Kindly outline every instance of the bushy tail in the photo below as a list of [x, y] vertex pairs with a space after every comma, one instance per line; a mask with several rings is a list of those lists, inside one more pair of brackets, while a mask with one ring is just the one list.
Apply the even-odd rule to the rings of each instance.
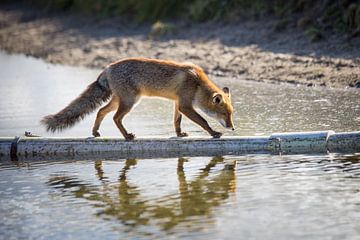
[[74, 125], [81, 120], [88, 114], [92, 112], [100, 106], [101, 104], [109, 99], [111, 95], [111, 92], [108, 87], [107, 80], [103, 78], [103, 74], [101, 74], [98, 79], [98, 80], [89, 85], [86, 90], [66, 107], [62, 110], [56, 114], [52, 115], [45, 116], [40, 122], [46, 126], [47, 131], [55, 132], [56, 130], [60, 131], [66, 128], [68, 128]]

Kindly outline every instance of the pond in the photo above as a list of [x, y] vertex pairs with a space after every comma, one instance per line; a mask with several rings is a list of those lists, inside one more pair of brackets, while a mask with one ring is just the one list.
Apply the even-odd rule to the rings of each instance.
[[[276, 132], [333, 130], [337, 132], [346, 131], [358, 131], [360, 124], [360, 91], [352, 89], [309, 88], [302, 86], [269, 84], [213, 77], [212, 79], [221, 86], [230, 86], [234, 108], [234, 122], [236, 126], [236, 131], [230, 131], [225, 129], [218, 123], [209, 118], [210, 125], [225, 135], [265, 135]], [[91, 136], [91, 129], [97, 112], [90, 115], [73, 128], [60, 133], [51, 134], [45, 132], [39, 121], [43, 116], [56, 113], [64, 107], [84, 90], [86, 86], [96, 79], [101, 70], [95, 70], [47, 64], [40, 60], [19, 55], [0, 54], [1, 77], [0, 100], [0, 136], [9, 136], [22, 135], [26, 130], [42, 136]], [[174, 136], [173, 123], [173, 102], [155, 98], [149, 99], [145, 98], [124, 118], [124, 126], [139, 137], [144, 136]], [[100, 132], [105, 136], [121, 136], [113, 121], [112, 114], [108, 114], [100, 128]], [[204, 136], [208, 135], [201, 128], [184, 118], [183, 129], [191, 135]]]
[[202, 239], [357, 239], [360, 233], [360, 155], [344, 156], [331, 154], [314, 156], [298, 155], [276, 156], [262, 155], [198, 157], [158, 159], [126, 159], [86, 161], [42, 162], [21, 163], [17, 162], [0, 162], [0, 206], [1, 216], [0, 231], [3, 239], [157, 239], [181, 238]]
[[[0, 239], [168, 239], [174, 238], [215, 239], [357, 239], [360, 234], [360, 154], [292, 155], [259, 155], [184, 157], [172, 158], [120, 159], [115, 156], [90, 160], [71, 159], [67, 160], [19, 161], [0, 159]], [[301, 86], [268, 84], [213, 77], [219, 85], [231, 87], [235, 112], [236, 132], [225, 131], [218, 123], [210, 120], [210, 124], [227, 135], [267, 135], [274, 132], [324, 130], [347, 131], [356, 131], [360, 125], [360, 91], [347, 89], [309, 88]], [[42, 116], [57, 112], [76, 96], [97, 77], [99, 70], [52, 65], [36, 59], [0, 53], [1, 78], [0, 99], [0, 136], [18, 136], [27, 131], [44, 136], [90, 136], [95, 115], [91, 114], [72, 129], [53, 134], [47, 133], [39, 123]], [[172, 124], [173, 103], [157, 99], [144, 99], [127, 117], [124, 124], [138, 136], [174, 136]], [[104, 136], [120, 136], [109, 115], [100, 129]], [[206, 136], [206, 133], [186, 119], [182, 127], [191, 135]]]

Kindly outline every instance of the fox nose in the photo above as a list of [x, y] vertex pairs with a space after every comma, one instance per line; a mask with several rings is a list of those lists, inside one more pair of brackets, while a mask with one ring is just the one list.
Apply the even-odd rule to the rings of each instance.
[[229, 129], [233, 130], [234, 131], [235, 130], [234, 126], [230, 125], [226, 125], [226, 128]]

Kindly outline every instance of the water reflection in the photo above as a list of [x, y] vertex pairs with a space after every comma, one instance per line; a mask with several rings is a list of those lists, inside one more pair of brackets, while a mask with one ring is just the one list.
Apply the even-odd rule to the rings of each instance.
[[329, 154], [325, 155], [292, 155], [280, 156], [263, 154], [238, 156], [150, 159], [142, 159], [82, 161], [43, 161], [26, 163], [21, 161], [0, 161], [0, 210], [4, 225], [0, 224], [0, 230], [4, 239], [47, 239], [51, 238], [102, 239], [158, 239], [179, 238], [202, 239], [231, 239], [238, 235], [243, 239], [323, 239], [334, 238], [357, 239], [360, 233], [359, 225], [360, 187], [360, 155]]
[[[123, 167], [119, 172], [118, 180], [116, 183], [112, 182], [107, 178], [103, 168], [102, 160], [95, 161], [95, 174], [97, 179], [101, 182], [100, 186], [83, 181], [75, 176], [63, 174], [52, 175], [47, 182], [48, 185], [56, 189], [61, 189], [60, 194], [68, 197], [68, 195], [87, 200], [90, 204], [98, 210], [96, 215], [106, 219], [117, 219], [129, 230], [140, 226], [155, 225], [162, 231], [168, 232], [178, 225], [182, 224], [189, 230], [195, 227], [194, 221], [203, 221], [210, 222], [214, 221], [214, 208], [224, 203], [229, 199], [230, 195], [235, 195], [236, 181], [235, 167], [236, 163], [235, 160], [229, 161], [220, 156], [216, 156], [211, 159], [204, 168], [199, 169], [195, 177], [191, 180], [187, 180], [186, 173], [183, 166], [189, 161], [185, 158], [179, 158], [176, 171], [178, 183], [178, 193], [162, 196], [158, 196], [154, 199], [149, 199], [142, 195], [141, 188], [134, 183], [129, 181], [127, 177], [130, 170], [136, 167], [138, 160], [134, 159], [126, 159]], [[215, 167], [217, 170], [213, 171]]]

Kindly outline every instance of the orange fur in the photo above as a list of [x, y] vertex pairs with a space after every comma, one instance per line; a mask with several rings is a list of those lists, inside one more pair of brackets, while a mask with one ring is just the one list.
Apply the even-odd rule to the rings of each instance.
[[113, 63], [106, 67], [97, 80], [81, 95], [57, 114], [45, 117], [42, 121], [47, 127], [48, 130], [60, 130], [73, 125], [87, 114], [96, 109], [101, 103], [112, 95], [111, 101], [104, 107], [99, 110], [93, 129], [93, 136], [100, 136], [98, 130], [103, 119], [110, 111], [117, 110], [114, 116], [114, 121], [126, 140], [134, 139], [134, 135], [127, 132], [122, 123], [122, 119], [131, 109], [141, 96], [153, 96], [166, 98], [175, 101], [174, 127], [178, 136], [187, 136], [187, 134], [182, 132], [180, 127], [181, 119], [183, 114], [206, 130], [212, 137], [220, 137], [221, 133], [212, 130], [204, 118], [203, 118], [195, 111], [194, 107], [198, 107], [206, 113], [220, 121], [223, 126], [229, 128], [233, 128], [232, 114], [233, 110], [227, 87], [222, 90], [209, 80], [205, 73], [200, 67], [190, 63], [179, 63], [172, 61], [141, 58], [128, 58]]

